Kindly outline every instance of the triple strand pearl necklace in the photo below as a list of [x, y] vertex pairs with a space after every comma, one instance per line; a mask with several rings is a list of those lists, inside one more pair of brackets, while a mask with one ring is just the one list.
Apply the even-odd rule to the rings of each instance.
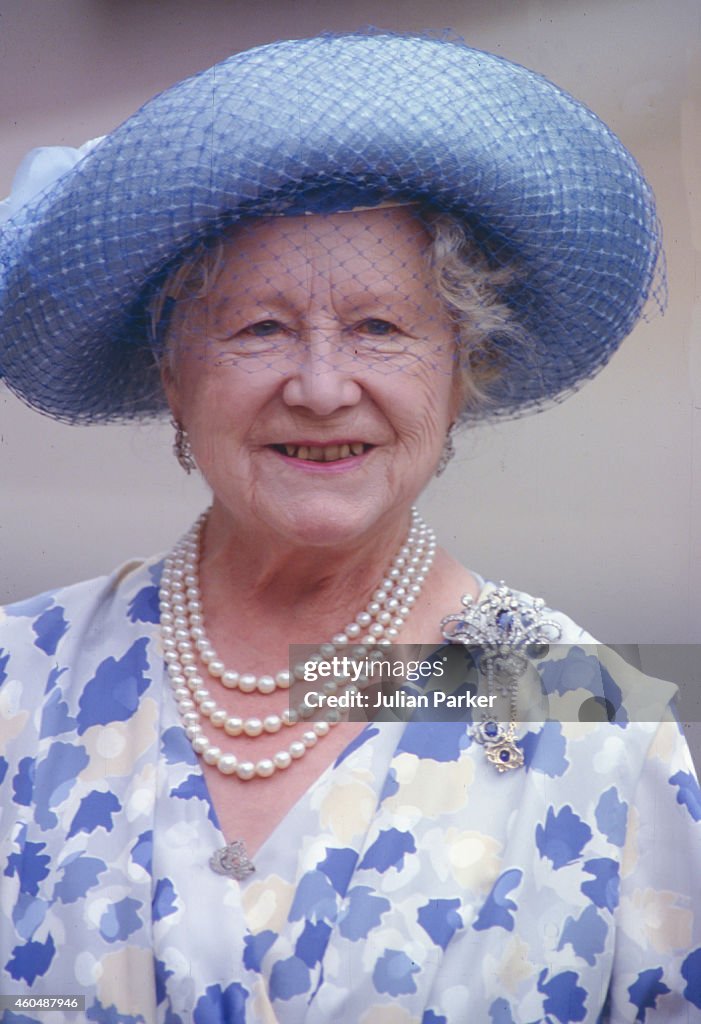
[[[241, 760], [210, 742], [202, 727], [202, 717], [232, 737], [243, 735], [252, 738], [292, 728], [303, 718], [305, 709], [287, 708], [263, 718], [230, 716], [215, 700], [206, 686], [198, 661], [203, 666], [214, 685], [249, 693], [269, 694], [277, 690], [288, 690], [292, 681], [288, 670], [279, 671], [275, 676], [240, 673], [226, 667], [217, 654], [205, 631], [199, 576], [202, 531], [209, 513], [204, 512], [166, 558], [159, 591], [161, 634], [168, 675], [185, 731], [196, 754], [225, 775], [235, 775], [242, 781], [273, 776], [276, 771], [286, 769], [325, 736], [340, 719], [339, 713], [334, 709], [273, 756], [255, 761]], [[359, 612], [345, 629], [319, 648], [320, 657], [331, 658], [338, 650], [349, 651], [358, 659], [367, 656], [370, 649], [395, 642], [420, 593], [435, 556], [436, 540], [434, 531], [424, 523], [416, 509], [412, 509], [412, 521], [407, 537], [365, 609]], [[336, 682], [330, 681], [325, 687], [336, 687]]]

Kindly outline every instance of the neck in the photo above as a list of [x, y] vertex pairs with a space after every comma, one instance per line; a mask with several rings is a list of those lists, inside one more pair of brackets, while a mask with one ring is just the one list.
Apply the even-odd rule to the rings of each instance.
[[406, 509], [382, 522], [361, 536], [341, 545], [319, 547], [268, 536], [235, 521], [216, 504], [210, 513], [203, 535], [200, 563], [200, 582], [208, 628], [223, 638], [232, 634], [231, 623], [236, 622], [236, 637], [248, 637], [251, 656], [270, 654], [276, 661], [285, 660], [288, 643], [319, 643], [338, 633], [367, 605], [406, 538], [411, 522], [410, 510]]

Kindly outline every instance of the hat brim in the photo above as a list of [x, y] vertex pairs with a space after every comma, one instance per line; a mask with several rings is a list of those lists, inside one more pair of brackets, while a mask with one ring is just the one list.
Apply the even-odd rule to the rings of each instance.
[[91, 151], [38, 202], [25, 207], [3, 230], [0, 293], [1, 366], [5, 382], [31, 406], [67, 422], [114, 421], [159, 414], [165, 407], [146, 325], [145, 304], [160, 274], [196, 242], [250, 216], [336, 211], [396, 198], [428, 204], [463, 219], [492, 263], [518, 262], [518, 283], [504, 296], [534, 342], [527, 350], [500, 352], [501, 373], [491, 390], [491, 416], [512, 417], [563, 398], [604, 365], [637, 320], [653, 286], [661, 242], [653, 196], [633, 158], [597, 116], [544, 78], [504, 59], [459, 44], [420, 37], [357, 34], [284, 42], [241, 53], [157, 96]]

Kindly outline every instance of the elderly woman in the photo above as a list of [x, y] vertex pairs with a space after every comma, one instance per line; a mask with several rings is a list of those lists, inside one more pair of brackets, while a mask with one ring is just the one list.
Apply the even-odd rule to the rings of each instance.
[[[579, 692], [592, 665], [608, 696], [630, 686], [623, 663], [585, 648], [592, 637], [535, 599], [483, 581], [444, 553], [412, 504], [451, 454], [453, 427], [477, 418], [519, 415], [568, 394], [602, 365], [636, 321], [655, 282], [659, 237], [651, 195], [633, 159], [591, 113], [534, 73], [455, 43], [378, 34], [291, 41], [241, 54], [157, 97], [35, 197], [17, 203], [3, 235], [2, 370], [8, 385], [40, 411], [74, 423], [172, 413], [180, 464], [203, 473], [213, 504], [165, 559], [128, 563], [109, 576], [8, 607], [0, 624], [2, 832], [2, 984], [8, 1021], [36, 1021], [49, 996], [60, 997], [64, 1018], [108, 1022], [481, 1022], [693, 1020], [701, 1011], [701, 929], [691, 903], [701, 839], [699, 792], [684, 743], [667, 707], [671, 687], [648, 688], [645, 721], [518, 723], [525, 652], [555, 693]], [[338, 706], [368, 707], [367, 693], [342, 674], [311, 686], [315, 716], [291, 698], [290, 643], [311, 645], [319, 658], [368, 657], [394, 640], [438, 648], [432, 671], [457, 647], [478, 671], [485, 699], [472, 714], [366, 724]]]

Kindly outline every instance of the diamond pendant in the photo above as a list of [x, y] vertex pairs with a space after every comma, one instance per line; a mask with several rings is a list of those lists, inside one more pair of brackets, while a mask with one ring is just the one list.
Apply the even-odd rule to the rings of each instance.
[[255, 866], [249, 858], [246, 851], [244, 840], [235, 840], [216, 851], [210, 858], [210, 866], [215, 872], [232, 878], [238, 881], [242, 881], [255, 871]]

